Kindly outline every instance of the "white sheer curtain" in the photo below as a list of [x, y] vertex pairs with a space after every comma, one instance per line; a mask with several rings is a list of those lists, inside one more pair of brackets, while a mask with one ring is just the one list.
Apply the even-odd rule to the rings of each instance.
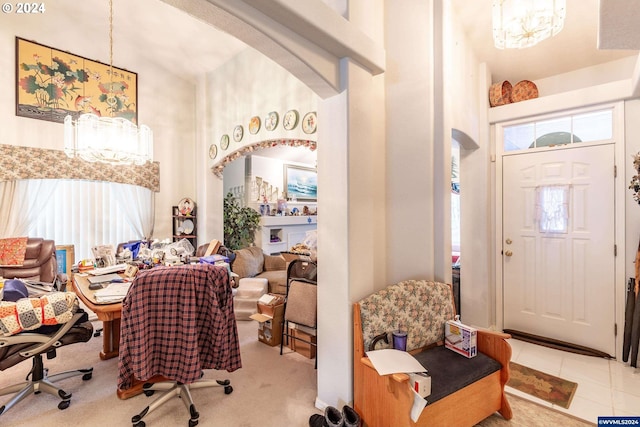
[[[109, 244], [116, 246], [120, 242], [152, 236], [154, 196], [151, 190], [130, 185], [106, 182], [74, 180], [45, 180], [58, 182], [56, 188], [46, 194], [27, 192], [30, 204], [38, 205], [41, 215], [28, 222], [28, 233], [21, 234], [52, 239], [59, 245], [74, 245], [76, 261], [86, 258], [92, 258], [91, 246]], [[45, 205], [40, 204], [41, 197], [48, 199]], [[22, 191], [16, 188], [16, 194]]]
[[154, 195], [153, 191], [143, 187], [132, 185], [118, 184], [113, 186], [112, 190], [112, 194], [123, 214], [138, 236], [149, 238], [152, 236], [155, 216], [154, 203]]
[[12, 227], [10, 223], [11, 207], [13, 203], [16, 185], [16, 181], [6, 181], [4, 182], [0, 182], [0, 238], [5, 237], [12, 237]]
[[2, 210], [7, 212], [2, 216], [6, 221], [2, 235], [8, 237], [12, 237], [27, 236], [32, 226], [43, 218], [47, 213], [48, 205], [58, 186], [58, 180], [47, 180], [40, 179], [36, 180], [20, 180], [2, 183], [4, 188], [2, 202]]

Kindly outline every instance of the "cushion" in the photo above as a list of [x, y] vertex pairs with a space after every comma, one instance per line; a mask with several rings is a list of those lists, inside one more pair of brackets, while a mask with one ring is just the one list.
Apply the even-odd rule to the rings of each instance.
[[21, 237], [17, 238], [10, 238], [0, 239], [0, 266], [21, 266], [24, 264], [27, 242], [28, 237]]
[[268, 280], [269, 286], [269, 292], [276, 293], [284, 295], [286, 292], [286, 283], [287, 279], [286, 270], [275, 270], [271, 271], [264, 271], [256, 277], [264, 278]]
[[253, 246], [246, 248], [240, 249], [234, 252], [236, 256], [232, 266], [232, 271], [238, 275], [240, 279], [247, 277], [253, 277], [261, 273], [264, 267], [264, 255], [260, 247]]
[[317, 285], [302, 281], [292, 280], [290, 283], [290, 287], [285, 310], [285, 318], [289, 321], [311, 327], [316, 327], [317, 313]]
[[428, 404], [432, 404], [438, 400], [463, 388], [501, 369], [501, 364], [495, 360], [481, 353], [472, 358], [467, 358], [452, 351], [443, 346], [440, 346], [420, 352], [414, 356], [427, 370], [431, 377], [431, 395], [426, 397]]
[[11, 301], [0, 301], [0, 333], [6, 336], [14, 335], [25, 330], [33, 330], [39, 328], [44, 325], [53, 325], [65, 323], [71, 320], [74, 314], [78, 309], [78, 303], [77, 296], [72, 292], [55, 292], [36, 298], [24, 298], [15, 302]]
[[269, 271], [286, 270], [286, 262], [284, 258], [280, 255], [264, 255], [264, 271]]
[[[399, 329], [408, 330], [407, 351], [428, 346], [444, 339], [444, 326], [447, 320], [453, 320], [455, 313], [453, 293], [450, 285], [442, 283], [423, 280], [407, 280], [387, 287], [360, 301], [362, 327], [363, 331], [364, 348], [368, 348], [372, 339], [379, 334]], [[384, 343], [380, 343], [380, 348], [385, 348]]]

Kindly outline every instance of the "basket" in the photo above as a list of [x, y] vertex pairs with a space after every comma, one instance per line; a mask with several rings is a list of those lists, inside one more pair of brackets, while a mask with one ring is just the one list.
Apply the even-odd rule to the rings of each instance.
[[526, 100], [533, 99], [538, 97], [538, 90], [536, 85], [532, 82], [528, 80], [522, 80], [515, 85], [511, 93], [511, 98], [512, 102], [518, 102]]
[[489, 95], [489, 101], [491, 107], [499, 106], [511, 103], [512, 86], [510, 82], [505, 80], [505, 81], [498, 83], [493, 84], [490, 88]]

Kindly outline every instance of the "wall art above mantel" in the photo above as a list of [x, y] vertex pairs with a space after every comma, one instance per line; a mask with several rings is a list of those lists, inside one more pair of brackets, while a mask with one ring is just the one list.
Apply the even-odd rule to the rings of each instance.
[[93, 113], [99, 116], [120, 117], [137, 124], [137, 73], [114, 67], [112, 77], [109, 65], [20, 38], [16, 36], [16, 115], [26, 117], [62, 123], [69, 113], [76, 119], [81, 113]]

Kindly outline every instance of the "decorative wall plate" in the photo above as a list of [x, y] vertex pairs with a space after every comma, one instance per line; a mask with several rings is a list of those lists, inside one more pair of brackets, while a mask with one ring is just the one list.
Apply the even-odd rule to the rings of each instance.
[[217, 147], [215, 144], [211, 144], [209, 150], [209, 155], [210, 159], [215, 159], [215, 158], [217, 155]]
[[189, 235], [193, 232], [194, 228], [194, 225], [192, 221], [190, 220], [185, 220], [182, 224], [183, 230], [185, 234]]
[[180, 215], [182, 215], [186, 216], [191, 215], [192, 212], [195, 207], [195, 204], [192, 199], [188, 198], [184, 198], [179, 202], [178, 207]]
[[256, 134], [259, 130], [261, 125], [261, 121], [259, 116], [255, 116], [250, 119], [249, 124], [249, 132], [252, 134]]
[[265, 127], [268, 131], [272, 131], [277, 127], [279, 119], [279, 116], [277, 112], [273, 111], [269, 113], [268, 114], [265, 119]]
[[220, 147], [222, 150], [226, 150], [228, 148], [229, 144], [229, 136], [228, 134], [224, 134], [221, 138], [220, 143]]
[[316, 113], [314, 112], [310, 112], [306, 114], [305, 115], [302, 120], [302, 128], [305, 133], [310, 134], [315, 133], [317, 128], [317, 120]]
[[297, 110], [288, 110], [283, 117], [283, 126], [286, 130], [290, 130], [294, 129], [297, 125], [298, 124], [299, 114]]
[[242, 140], [244, 132], [243, 128], [241, 125], [237, 125], [234, 129], [233, 133], [233, 137], [234, 141], [239, 142]]

